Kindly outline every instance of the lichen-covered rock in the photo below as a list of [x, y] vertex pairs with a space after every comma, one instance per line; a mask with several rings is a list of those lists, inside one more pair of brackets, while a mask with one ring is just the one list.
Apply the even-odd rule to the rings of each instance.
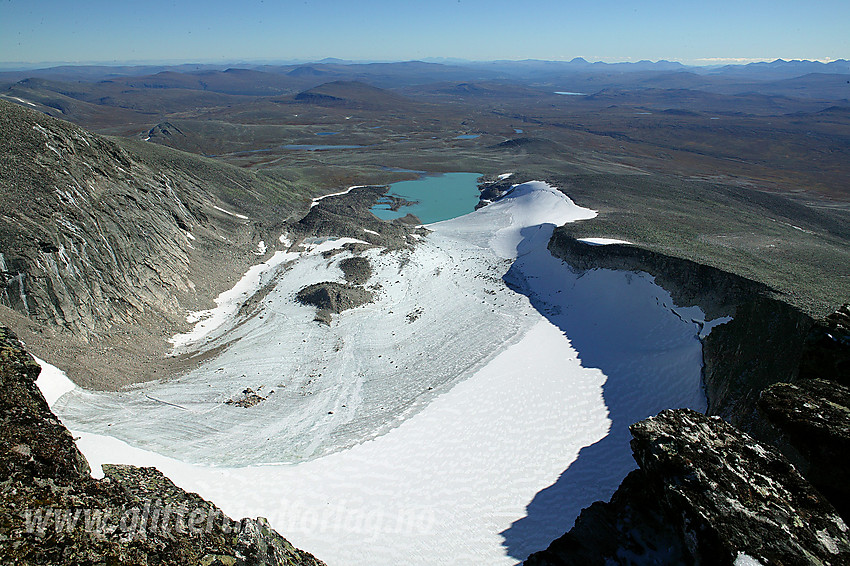
[[763, 445], [716, 417], [709, 417], [690, 410], [663, 411], [659, 416], [632, 425], [632, 446], [637, 463], [652, 481], [663, 484], [664, 504], [681, 516], [680, 528], [692, 556], [697, 562], [732, 561], [740, 551], [768, 563], [784, 564], [805, 563], [842, 564], [850, 560], [850, 531], [832, 507], [790, 464], [777, 450]]
[[850, 388], [834, 381], [805, 379], [795, 384], [775, 384], [763, 392], [759, 401], [759, 407], [770, 422], [780, 431], [784, 439], [800, 456], [794, 463], [803, 475], [836, 506], [846, 519], [850, 513], [850, 467], [847, 463], [850, 452]]
[[154, 468], [110, 465], [103, 466], [106, 479], [98, 480], [91, 478], [88, 465], [67, 430], [52, 413], [34, 382], [41, 369], [8, 329], [0, 327], [0, 456], [0, 563], [25, 565], [196, 564], [231, 566], [322, 566], [321, 562], [309, 554], [294, 548], [261, 518], [235, 521], [196, 494], [185, 492]]
[[761, 444], [718, 418], [687, 410], [669, 410], [632, 426], [632, 448], [640, 469], [629, 476], [608, 504], [598, 503], [583, 511], [572, 531], [552, 544], [546, 551], [530, 556], [527, 565], [599, 564], [707, 564], [732, 565], [742, 553], [765, 564], [799, 565], [805, 564], [838, 565], [850, 562], [850, 531], [836, 511], [777, 450]]
[[41, 370], [39, 366], [8, 328], [0, 327], [0, 426], [0, 453], [4, 454], [0, 462], [0, 477], [13, 482], [18, 475], [72, 479], [87, 476], [90, 472], [88, 464], [74, 443], [70, 433], [53, 414], [35, 382]]

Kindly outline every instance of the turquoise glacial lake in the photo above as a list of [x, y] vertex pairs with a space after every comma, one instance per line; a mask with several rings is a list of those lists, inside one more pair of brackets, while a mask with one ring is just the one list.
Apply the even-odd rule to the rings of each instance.
[[374, 215], [383, 220], [391, 220], [403, 217], [409, 213], [416, 215], [424, 225], [450, 219], [472, 212], [479, 201], [479, 192], [477, 186], [477, 180], [482, 174], [459, 172], [425, 176], [419, 179], [392, 183], [388, 194], [416, 203], [409, 206], [403, 206], [397, 211], [389, 210], [388, 200], [379, 201], [371, 210]]

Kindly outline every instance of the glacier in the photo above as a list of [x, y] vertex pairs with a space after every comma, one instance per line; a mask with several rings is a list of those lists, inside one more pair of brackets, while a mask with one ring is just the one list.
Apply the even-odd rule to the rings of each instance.
[[[338, 263], [352, 254], [334, 239], [308, 243], [302, 250], [279, 252], [225, 301], [226, 313], [174, 342], [182, 352], [198, 357], [198, 366], [178, 378], [136, 386], [114, 393], [70, 389], [51, 405], [74, 435], [96, 474], [101, 463], [155, 465], [179, 485], [214, 502], [231, 516], [265, 516], [288, 540], [332, 565], [387, 564], [514, 564], [568, 530], [581, 508], [611, 495], [633, 466], [627, 425], [671, 406], [706, 409], [701, 384], [702, 350], [699, 333], [708, 325], [698, 308], [679, 309], [649, 275], [597, 269], [577, 274], [545, 249], [555, 226], [596, 216], [544, 182], [518, 184], [505, 198], [467, 215], [428, 226], [430, 233], [412, 249], [361, 251], [372, 263], [375, 301], [336, 315], [330, 326], [315, 323], [314, 309], [294, 301], [296, 291], [311, 283], [344, 280]], [[249, 408], [224, 403], [249, 387], [266, 399]], [[241, 307], [254, 294], [255, 308], [247, 314]]]

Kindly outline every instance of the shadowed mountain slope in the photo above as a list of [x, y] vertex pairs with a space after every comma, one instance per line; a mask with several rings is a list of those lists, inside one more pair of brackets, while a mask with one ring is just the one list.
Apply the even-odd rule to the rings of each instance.
[[209, 299], [233, 284], [228, 281], [258, 259], [254, 253], [261, 238], [272, 239], [265, 219], [280, 224], [303, 199], [281, 179], [252, 173], [206, 159], [149, 144], [105, 138], [30, 110], [0, 101], [0, 218], [0, 306], [5, 318], [25, 317], [49, 336], [55, 332], [72, 342], [76, 340], [98, 343], [113, 333], [141, 333], [134, 345], [147, 344], [151, 350], [164, 351], [166, 335], [185, 325], [185, 310], [208, 304]]

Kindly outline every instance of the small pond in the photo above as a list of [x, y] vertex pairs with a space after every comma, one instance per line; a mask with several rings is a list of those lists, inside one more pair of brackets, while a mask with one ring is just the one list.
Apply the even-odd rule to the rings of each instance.
[[391, 220], [403, 217], [409, 213], [416, 215], [424, 225], [457, 217], [472, 212], [479, 201], [479, 193], [477, 183], [480, 173], [457, 172], [437, 175], [428, 175], [415, 180], [392, 183], [388, 194], [415, 203], [408, 206], [402, 206], [396, 211], [390, 210], [390, 199], [383, 199], [371, 209], [374, 215], [384, 220]]

